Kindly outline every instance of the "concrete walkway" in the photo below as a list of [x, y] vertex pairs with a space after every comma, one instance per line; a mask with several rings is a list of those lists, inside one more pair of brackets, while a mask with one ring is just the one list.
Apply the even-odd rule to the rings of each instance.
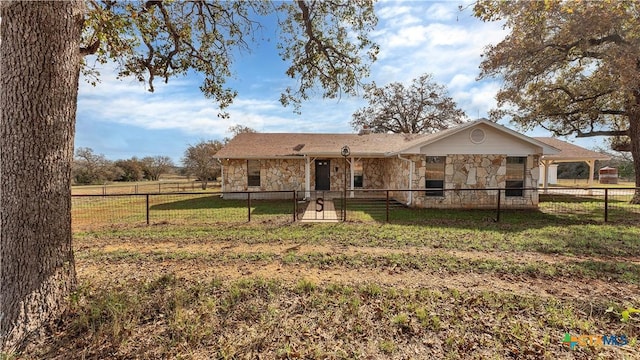
[[337, 222], [341, 221], [341, 216], [336, 212], [334, 204], [332, 200], [324, 200], [324, 203], [321, 205], [314, 202], [309, 202], [306, 204], [306, 208], [301, 218], [299, 215], [298, 220], [301, 222]]

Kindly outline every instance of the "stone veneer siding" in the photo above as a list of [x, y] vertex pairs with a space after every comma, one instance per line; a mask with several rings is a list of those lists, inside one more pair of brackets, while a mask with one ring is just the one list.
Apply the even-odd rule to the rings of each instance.
[[[292, 190], [303, 191], [305, 182], [305, 163], [303, 159], [265, 159], [259, 160], [261, 164], [260, 177], [260, 186], [247, 186], [248, 182], [247, 175], [247, 160], [241, 159], [232, 159], [224, 162], [224, 192], [247, 191], [255, 192], [262, 191], [290, 191]], [[288, 193], [277, 194], [264, 194], [267, 198], [290, 197]], [[226, 194], [225, 198], [242, 198], [242, 195]]]
[[[445, 165], [445, 189], [450, 189], [455, 191], [445, 191], [444, 197], [427, 197], [424, 192], [425, 186], [426, 159], [424, 155], [408, 155], [402, 157], [414, 161], [414, 170], [411, 187], [409, 182], [410, 163], [397, 157], [381, 159], [363, 159], [363, 189], [413, 189], [411, 206], [433, 208], [495, 208], [497, 201], [497, 190], [483, 190], [489, 188], [504, 188], [506, 171], [506, 155], [501, 154], [487, 155], [459, 155], [447, 155]], [[261, 164], [261, 182], [259, 187], [247, 187], [247, 160], [227, 160], [224, 164], [224, 192], [243, 191], [256, 191], [305, 190], [305, 159], [262, 159]], [[526, 190], [523, 197], [511, 197], [501, 196], [501, 206], [515, 208], [529, 208], [538, 206], [538, 190]], [[331, 191], [342, 191], [344, 187], [344, 158], [330, 158]], [[537, 187], [539, 176], [539, 156], [530, 154], [527, 158], [525, 169], [525, 187]], [[390, 196], [405, 204], [409, 198], [409, 191], [391, 191]], [[311, 160], [310, 173], [310, 190], [315, 191], [315, 163]], [[476, 189], [473, 191], [459, 191], [462, 189]], [[350, 190], [350, 177], [346, 185]], [[278, 197], [277, 193], [266, 197]], [[290, 197], [288, 193], [280, 197]], [[349, 167], [346, 175], [350, 176]]]
[[382, 189], [386, 188], [384, 179], [386, 159], [379, 159], [365, 158], [361, 159], [363, 166], [363, 189]]
[[[488, 188], [504, 188], [506, 183], [506, 163], [507, 155], [502, 154], [484, 155], [468, 155], [458, 154], [447, 156], [445, 164], [445, 189], [454, 190], [445, 192], [443, 197], [426, 197], [424, 192], [414, 193], [413, 205], [418, 207], [437, 208], [495, 208], [497, 204], [498, 190], [484, 190]], [[525, 190], [522, 197], [508, 197], [501, 193], [501, 206], [512, 208], [529, 208], [536, 207], [538, 203], [538, 190]], [[529, 155], [525, 165], [525, 175], [524, 184], [525, 188], [532, 187], [537, 187], [537, 182], [539, 178], [539, 157], [535, 155]], [[424, 188], [425, 184], [424, 173], [426, 166], [426, 160], [422, 159], [420, 165], [420, 179], [419, 188]]]

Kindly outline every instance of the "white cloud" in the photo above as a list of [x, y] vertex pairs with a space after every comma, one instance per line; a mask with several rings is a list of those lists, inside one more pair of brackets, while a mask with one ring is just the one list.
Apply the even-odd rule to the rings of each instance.
[[392, 19], [402, 15], [410, 14], [412, 12], [413, 8], [401, 2], [383, 2], [384, 5], [377, 8], [376, 14], [379, 19]]
[[469, 75], [463, 74], [457, 74], [448, 82], [447, 86], [449, 90], [454, 90], [464, 88], [471, 84], [475, 81], [475, 78]]
[[427, 9], [426, 14], [427, 19], [439, 20], [437, 21], [450, 20], [456, 18], [458, 10], [448, 4], [437, 3], [432, 5]]

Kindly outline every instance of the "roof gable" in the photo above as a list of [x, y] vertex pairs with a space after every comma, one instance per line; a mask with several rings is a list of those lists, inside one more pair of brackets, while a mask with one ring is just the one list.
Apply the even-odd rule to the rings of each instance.
[[[477, 128], [487, 128], [511, 140], [511, 144], [517, 142], [526, 144], [530, 147], [538, 148], [542, 154], [554, 154], [559, 152], [560, 150], [548, 144], [510, 129], [494, 122], [484, 119], [467, 122], [459, 126], [442, 131], [429, 138], [425, 138], [422, 142], [415, 144], [411, 147], [402, 150], [403, 153], [421, 153], [422, 149], [436, 143], [446, 146], [450, 145], [453, 151], [455, 147], [455, 142], [451, 144], [445, 143], [455, 138], [461, 133]], [[454, 151], [451, 153], [457, 153]], [[468, 153], [474, 153], [472, 151]]]

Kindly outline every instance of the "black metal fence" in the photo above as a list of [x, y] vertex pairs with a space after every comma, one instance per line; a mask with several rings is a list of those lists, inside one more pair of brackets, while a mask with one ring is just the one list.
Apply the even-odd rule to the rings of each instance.
[[629, 204], [635, 188], [572, 188], [526, 189], [496, 189], [444, 189], [437, 194], [431, 190], [353, 190], [333, 192], [307, 191], [235, 192], [223, 194], [194, 192], [166, 193], [94, 195], [72, 195], [72, 217], [75, 230], [106, 226], [170, 224], [202, 224], [260, 222], [266, 223], [311, 222], [321, 221], [330, 222], [346, 221], [361, 222], [418, 223], [466, 220], [473, 221], [492, 221], [497, 222], [542, 219], [546, 221], [567, 220], [582, 222], [640, 223], [640, 205]]

